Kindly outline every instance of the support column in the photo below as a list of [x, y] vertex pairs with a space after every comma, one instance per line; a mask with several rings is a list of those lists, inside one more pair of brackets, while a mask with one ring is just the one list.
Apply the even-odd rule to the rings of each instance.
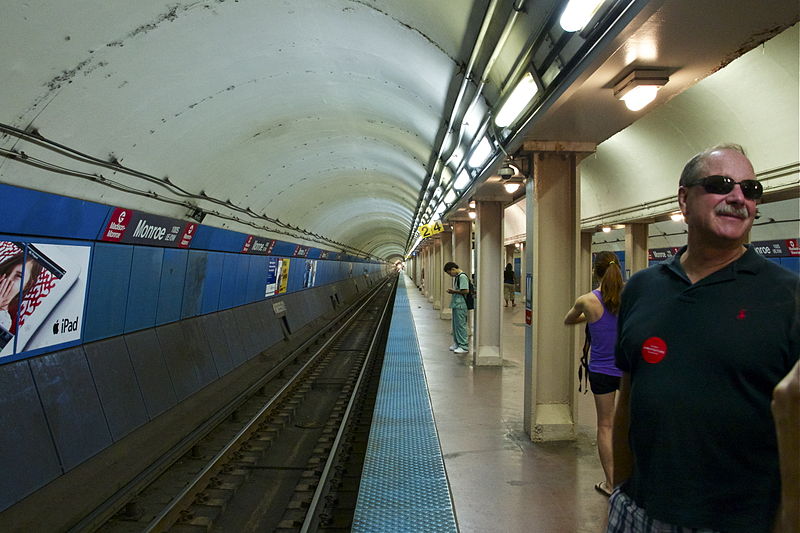
[[[576, 294], [586, 294], [592, 290], [592, 248], [593, 232], [580, 232], [580, 247], [579, 270], [576, 279]], [[576, 426], [592, 427], [596, 429], [596, 414], [593, 395], [579, 392], [576, 386], [572, 386], [573, 402], [573, 415]], [[584, 343], [584, 326], [576, 326], [572, 345], [573, 361], [573, 368], [578, 369]]]
[[439, 269], [439, 275], [441, 280], [440, 287], [440, 297], [441, 305], [440, 318], [444, 320], [452, 320], [452, 311], [450, 307], [450, 295], [445, 291], [452, 286], [452, 278], [443, 271], [443, 267], [446, 262], [453, 261], [452, 242], [452, 231], [445, 231], [440, 234], [441, 240], [441, 256], [442, 260]]
[[456, 221], [452, 223], [453, 228], [452, 235], [452, 241], [453, 255], [451, 261], [455, 262], [465, 272], [469, 275], [471, 272], [471, 221]]
[[477, 295], [473, 362], [475, 366], [502, 366], [502, 353], [501, 349], [502, 317], [501, 303], [502, 299], [502, 262], [504, 253], [502, 240], [503, 224], [503, 210], [501, 202], [486, 202], [478, 201], [477, 206], [476, 239], [477, 249]]
[[596, 146], [588, 143], [541, 143], [531, 142], [524, 145], [524, 149], [534, 152], [534, 183], [527, 192], [526, 226], [527, 238], [526, 255], [531, 264], [525, 266], [533, 277], [532, 301], [533, 314], [531, 327], [526, 328], [524, 427], [533, 441], [575, 440], [573, 394], [576, 378], [572, 353], [576, 328], [564, 327], [563, 318], [567, 308], [576, 300], [580, 265], [580, 189], [578, 166], [582, 152], [592, 152]]
[[427, 249], [426, 284], [426, 290], [425, 294], [429, 303], [433, 303], [434, 295], [434, 282], [436, 275], [434, 271], [434, 248], [432, 238], [427, 238]]
[[442, 289], [443, 264], [442, 259], [442, 240], [438, 234], [432, 240], [431, 246], [432, 250], [432, 285], [431, 283], [433, 310], [440, 310], [442, 306], [442, 299], [441, 295]]
[[431, 268], [430, 270], [430, 248], [427, 242], [423, 252], [424, 259], [423, 264], [423, 289], [422, 294], [427, 298], [430, 293]]
[[626, 279], [629, 279], [631, 275], [648, 266], [648, 224], [640, 223], [634, 223], [625, 225], [625, 257]]

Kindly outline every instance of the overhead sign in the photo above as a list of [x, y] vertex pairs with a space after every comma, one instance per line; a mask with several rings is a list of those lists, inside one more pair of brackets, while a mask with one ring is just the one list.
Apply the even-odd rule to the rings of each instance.
[[161, 216], [139, 212], [129, 209], [115, 207], [101, 237], [101, 241], [135, 244], [155, 245], [165, 247], [189, 248], [198, 224]]
[[427, 224], [419, 226], [418, 231], [421, 237], [424, 239], [444, 231], [444, 227], [441, 221], [434, 221], [434, 222]]

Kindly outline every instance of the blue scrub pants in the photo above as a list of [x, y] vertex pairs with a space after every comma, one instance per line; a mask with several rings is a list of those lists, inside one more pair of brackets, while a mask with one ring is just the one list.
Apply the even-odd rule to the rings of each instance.
[[455, 344], [460, 348], [467, 350], [468, 348], [468, 341], [467, 318], [468, 310], [465, 308], [452, 308], [452, 324], [454, 344]]

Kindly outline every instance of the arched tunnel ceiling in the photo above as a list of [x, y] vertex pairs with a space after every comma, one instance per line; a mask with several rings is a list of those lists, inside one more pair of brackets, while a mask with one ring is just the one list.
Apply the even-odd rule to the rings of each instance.
[[[29, 1], [3, 10], [0, 35], [3, 50], [0, 122], [22, 129], [34, 128], [44, 137], [100, 159], [116, 158], [122, 165], [164, 179], [194, 195], [206, 194], [379, 257], [403, 253], [418, 199], [459, 69], [466, 63], [489, 1], [385, 2], [361, 0], [316, 0], [302, 1], [210, 0], [179, 3], [92, 0], [80, 2]], [[0, 158], [0, 180], [8, 183], [185, 219], [188, 207], [157, 201], [78, 178], [50, 173]], [[3, 136], [0, 147], [19, 150], [51, 163], [93, 174], [101, 170], [10, 136]], [[107, 169], [102, 175], [124, 186], [181, 200], [165, 187]], [[208, 215], [203, 223], [253, 232], [235, 221]], [[224, 214], [226, 208], [193, 197], [191, 203]], [[285, 232], [301, 241], [305, 234]]]

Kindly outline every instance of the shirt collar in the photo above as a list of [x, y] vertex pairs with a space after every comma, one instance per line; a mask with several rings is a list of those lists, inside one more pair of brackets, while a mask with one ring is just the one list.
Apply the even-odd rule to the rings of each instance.
[[[755, 274], [760, 270], [763, 263], [763, 259], [755, 250], [752, 244], [747, 244], [745, 253], [736, 260], [717, 272], [728, 271], [734, 275], [740, 272], [746, 272]], [[687, 249], [687, 246], [683, 246], [671, 259], [661, 264], [683, 279], [689, 281], [687, 275], [682, 267], [680, 259]]]

